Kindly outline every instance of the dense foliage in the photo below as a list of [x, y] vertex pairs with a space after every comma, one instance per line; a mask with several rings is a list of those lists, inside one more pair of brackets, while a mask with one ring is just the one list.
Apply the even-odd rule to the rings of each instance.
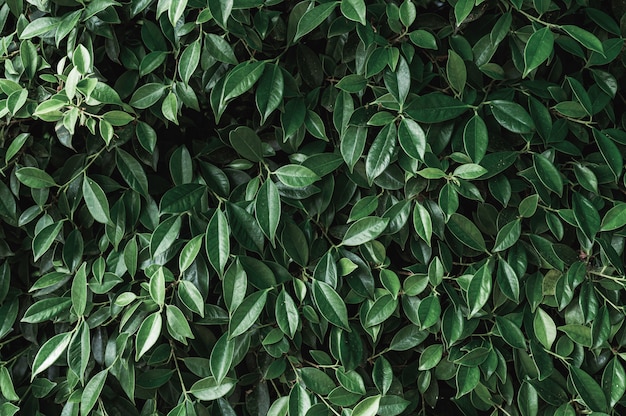
[[623, 38], [625, 2], [592, 0], [309, 1], [253, 0], [3, 0], [0, 7], [0, 55], [5, 67], [0, 82], [0, 164], [0, 415], [53, 415], [372, 415], [459, 414], [529, 415], [622, 414], [626, 411], [624, 256], [626, 224], [624, 157], [626, 151]]

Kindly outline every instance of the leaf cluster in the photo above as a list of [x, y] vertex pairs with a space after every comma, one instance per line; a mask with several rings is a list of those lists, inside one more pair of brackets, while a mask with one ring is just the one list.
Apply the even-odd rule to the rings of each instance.
[[242, 0], [91, 0], [7, 0], [0, 5], [0, 173], [0, 415], [235, 415], [344, 416], [459, 414], [528, 415], [623, 414], [626, 405], [624, 263], [626, 241], [624, 77], [625, 73], [623, 1], [577, 0], [320, 1]]

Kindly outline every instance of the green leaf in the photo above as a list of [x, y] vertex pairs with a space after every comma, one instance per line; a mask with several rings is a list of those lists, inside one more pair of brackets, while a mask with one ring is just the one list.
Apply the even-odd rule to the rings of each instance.
[[173, 92], [169, 92], [166, 96], [162, 103], [161, 107], [161, 111], [164, 117], [168, 120], [178, 125], [178, 118], [177, 120], [178, 110], [178, 100], [176, 94]]
[[471, 248], [478, 251], [486, 251], [486, 247], [484, 239], [479, 229], [466, 217], [457, 213], [453, 213], [450, 217], [447, 224], [448, 228], [452, 234], [462, 242], [462, 243]]
[[20, 39], [31, 39], [35, 37], [40, 37], [56, 29], [61, 22], [60, 18], [50, 17], [41, 17], [34, 20], [27, 25], [23, 30], [20, 35]]
[[607, 413], [609, 410], [607, 400], [603, 390], [593, 377], [583, 370], [570, 365], [569, 369], [572, 382], [576, 391], [588, 408], [595, 412], [602, 412]]
[[603, 133], [593, 127], [593, 135], [603, 157], [614, 176], [617, 181], [621, 175], [624, 163], [622, 155], [620, 151], [613, 141]]
[[348, 19], [359, 23], [366, 26], [366, 6], [364, 0], [348, 0], [346, 1], [340, 1], [340, 8], [343, 15]]
[[107, 224], [111, 222], [111, 218], [109, 208], [109, 202], [104, 192], [98, 183], [86, 175], [83, 179], [83, 197], [87, 206], [87, 208], [93, 219], [103, 224]]
[[421, 48], [426, 49], [430, 49], [435, 50], [438, 48], [436, 39], [434, 35], [426, 30], [422, 29], [418, 29], [409, 33], [409, 38], [413, 44]]
[[255, 214], [260, 227], [271, 242], [273, 243], [280, 220], [281, 214], [281, 201], [278, 189], [271, 179], [267, 179], [259, 189], [255, 203]]
[[146, 175], [140, 163], [131, 155], [127, 152], [117, 147], [116, 156], [116, 160], [118, 169], [122, 177], [129, 186], [144, 197], [148, 197], [149, 194], [148, 189], [148, 183]]
[[443, 345], [439, 344], [433, 344], [424, 349], [419, 359], [419, 364], [418, 371], [426, 371], [431, 369], [435, 367], [440, 362], [443, 355]]
[[467, 295], [468, 305], [470, 308], [470, 318], [480, 311], [485, 305], [491, 295], [492, 285], [492, 278], [488, 263], [480, 268], [473, 276], [469, 284]]
[[223, 334], [217, 341], [213, 347], [210, 357], [210, 368], [213, 376], [218, 384], [222, 383], [230, 369], [233, 359], [235, 347], [235, 343], [229, 339], [228, 334]]
[[534, 154], [533, 157], [534, 168], [541, 182], [548, 188], [560, 196], [562, 196], [563, 190], [563, 182], [559, 171], [546, 157], [541, 154]]
[[311, 408], [311, 400], [307, 392], [303, 386], [298, 381], [291, 389], [289, 394], [288, 405], [288, 416], [305, 416], [309, 408]]
[[293, 41], [294, 42], [298, 41], [302, 37], [309, 33], [322, 24], [333, 11], [339, 2], [333, 1], [316, 6], [306, 11], [302, 16], [298, 22], [295, 35]]
[[139, 73], [140, 77], [144, 76], [151, 73], [161, 66], [167, 57], [167, 53], [162, 51], [155, 51], [149, 53], [143, 57], [139, 66]]
[[200, 61], [201, 46], [199, 40], [196, 40], [188, 46], [183, 52], [180, 57], [178, 65], [178, 71], [182, 81], [187, 85], [196, 69]]
[[413, 100], [406, 109], [407, 114], [416, 121], [426, 123], [436, 123], [451, 120], [458, 117], [468, 110], [470, 106], [455, 98], [441, 93], [430, 93], [421, 96]]
[[491, 100], [490, 105], [492, 113], [500, 125], [511, 132], [523, 134], [533, 132], [535, 129], [535, 125], [532, 119], [526, 110], [520, 105], [514, 102], [502, 100]]
[[231, 45], [223, 38], [217, 35], [212, 33], [208, 33], [205, 37], [205, 48], [213, 58], [217, 60], [228, 64], [237, 65], [238, 61], [235, 55]]
[[177, 22], [183, 17], [184, 12], [187, 5], [187, 0], [170, 0], [170, 5], [168, 9], [168, 14], [169, 20], [172, 26], [176, 26]]
[[602, 377], [602, 384], [601, 382], [602, 389], [607, 395], [609, 407], [612, 408], [620, 401], [626, 391], [626, 373], [622, 365], [619, 361], [617, 357], [615, 357], [608, 363], [603, 372]]
[[426, 149], [426, 136], [423, 130], [419, 124], [410, 119], [402, 118], [398, 127], [398, 140], [405, 153], [412, 158], [418, 160], [423, 160]]
[[463, 133], [463, 141], [465, 150], [467, 154], [472, 160], [475, 163], [479, 163], [485, 155], [489, 141], [488, 132], [487, 128], [483, 120], [479, 115], [475, 114], [466, 124]]
[[181, 216], [172, 216], [159, 224], [152, 234], [150, 241], [150, 252], [153, 257], [162, 253], [171, 248], [171, 246], [174, 242], [178, 238], [182, 223]]
[[88, 415], [91, 410], [95, 405], [104, 386], [108, 373], [108, 369], [106, 369], [101, 371], [92, 377], [86, 385], [82, 392], [80, 404], [80, 412], [84, 415]]
[[255, 99], [257, 107], [261, 116], [261, 124], [264, 124], [271, 113], [277, 109], [283, 100], [284, 83], [282, 71], [278, 65], [268, 64], [265, 68], [263, 74], [259, 80], [256, 92]]
[[225, 305], [230, 312], [234, 311], [242, 302], [246, 294], [248, 281], [246, 272], [242, 266], [241, 262], [241, 258], [237, 258], [230, 266], [224, 275], [222, 282], [222, 291]]
[[467, 70], [463, 58], [453, 50], [451, 48], [448, 52], [448, 59], [446, 65], [446, 72], [448, 77], [448, 81], [453, 90], [457, 92], [458, 95], [462, 95], [467, 79]]
[[496, 316], [496, 324], [498, 331], [504, 340], [510, 345], [515, 348], [526, 350], [526, 341], [520, 327], [506, 317]]
[[573, 341], [577, 344], [587, 347], [591, 347], [593, 343], [593, 334], [591, 328], [587, 326], [579, 324], [566, 324], [557, 328], [562, 331]]
[[554, 35], [548, 26], [546, 26], [533, 33], [529, 38], [524, 49], [524, 68], [523, 77], [525, 77], [532, 71], [538, 67], [544, 62], [546, 61], [553, 51]]
[[336, 386], [332, 379], [324, 372], [316, 368], [312, 367], [304, 367], [300, 369], [300, 375], [305, 384], [307, 388], [315, 393], [322, 395], [328, 395]]
[[107, 121], [113, 126], [123, 126], [129, 123], [134, 120], [133, 116], [123, 111], [115, 110], [104, 113], [101, 117]]
[[12, 379], [10, 374], [8, 370], [4, 365], [0, 369], [0, 391], [5, 398], [10, 401], [18, 401], [20, 398], [16, 393], [14, 388]]
[[612, 208], [607, 211], [602, 220], [601, 225], [601, 231], [611, 231], [623, 227], [626, 223], [626, 204], [622, 203], [616, 203]]
[[243, 94], [249, 90], [256, 83], [263, 73], [265, 62], [261, 61], [252, 62], [248, 61], [238, 65], [228, 73], [225, 80], [224, 87], [224, 94], [221, 102], [226, 102]]
[[149, 294], [152, 299], [159, 307], [163, 307], [165, 300], [165, 289], [166, 291], [165, 282], [165, 276], [164, 272], [163, 267], [159, 267], [159, 269], [150, 277], [149, 286]]
[[429, 247], [431, 245], [431, 241], [432, 233], [433, 229], [431, 216], [427, 209], [420, 203], [416, 203], [414, 208], [413, 215], [413, 222], [414, 228], [419, 237], [426, 242]]
[[366, 315], [364, 325], [366, 327], [370, 327], [381, 324], [391, 317], [391, 316], [396, 310], [398, 302], [391, 294], [387, 295], [384, 295], [380, 297], [374, 302]]
[[71, 298], [64, 297], [60, 298], [54, 297], [40, 300], [31, 305], [26, 311], [21, 321], [27, 323], [38, 323], [56, 319], [58, 317], [69, 311], [72, 302]]
[[136, 336], [135, 360], [137, 361], [156, 344], [161, 335], [162, 323], [162, 315], [157, 311], [147, 316], [143, 321], [140, 326]]
[[370, 217], [365, 217], [357, 221], [350, 226], [343, 237], [342, 244], [348, 246], [357, 246], [373, 240], [383, 233], [390, 220], [388, 218]]
[[313, 298], [318, 309], [322, 316], [332, 324], [347, 331], [350, 331], [346, 306], [342, 299], [332, 287], [326, 283], [316, 280], [312, 280]]
[[485, 168], [477, 164], [468, 163], [459, 166], [455, 169], [452, 175], [459, 178], [467, 180], [476, 179], [488, 172]]
[[184, 314], [177, 306], [165, 304], [166, 312], [166, 320], [168, 333], [176, 340], [186, 345], [188, 338], [194, 339], [194, 335]]
[[217, 209], [208, 223], [205, 235], [205, 245], [209, 261], [215, 270], [222, 276], [230, 253], [230, 231], [227, 219], [224, 213], [221, 209]]
[[533, 194], [523, 199], [520, 203], [518, 207], [519, 214], [521, 217], [528, 218], [532, 217], [535, 213], [537, 209], [539, 198], [539, 194]]
[[37, 353], [33, 361], [32, 367], [31, 382], [34, 380], [35, 376], [48, 368], [54, 364], [58, 358], [62, 356], [66, 350], [71, 338], [71, 333], [67, 332], [65, 333], [58, 334], [47, 340], [41, 347]]
[[198, 314], [202, 317], [204, 317], [204, 311], [205, 307], [204, 300], [201, 293], [193, 283], [187, 280], [181, 280], [178, 285], [177, 293], [181, 301], [189, 310]]
[[471, 13], [474, 7], [475, 0], [459, 0], [454, 6], [454, 13], [456, 21], [456, 26], [459, 27]]
[[158, 102], [164, 94], [166, 89], [166, 86], [160, 83], [148, 83], [138, 88], [133, 94], [130, 100], [130, 105], [138, 109], [145, 109], [152, 106]]
[[521, 220], [514, 220], [504, 225], [498, 232], [492, 251], [496, 252], [500, 251], [504, 251], [512, 246], [518, 241], [521, 234]]
[[594, 241], [595, 236], [600, 229], [601, 223], [600, 215], [592, 203], [578, 192], [572, 194], [572, 205], [574, 216], [578, 225], [583, 233], [590, 241]]
[[232, 315], [229, 324], [228, 338], [231, 339], [246, 332], [255, 322], [261, 314], [266, 303], [267, 297], [267, 290], [261, 290], [253, 293], [244, 299]]
[[24, 167], [16, 170], [16, 176], [19, 181], [25, 185], [30, 188], [37, 189], [42, 189], [54, 186], [58, 186], [54, 180], [49, 174], [42, 170], [34, 167]]
[[189, 392], [199, 399], [205, 401], [214, 401], [224, 396], [230, 392], [236, 384], [236, 380], [228, 377], [224, 378], [219, 384], [214, 377], [210, 376], [202, 379], [193, 384], [189, 390]]
[[380, 404], [381, 399], [381, 395], [376, 395], [364, 399], [355, 406], [352, 412], [352, 416], [375, 416], [378, 412]]
[[22, 148], [25, 143], [29, 137], [31, 137], [30, 133], [21, 133], [13, 139], [11, 143], [8, 147], [6, 151], [5, 158], [6, 165]]
[[177, 214], [192, 210], [198, 203], [202, 197], [206, 192], [206, 186], [204, 185], [188, 183], [189, 184], [182, 184], [169, 189], [163, 196], [160, 201], [159, 210], [161, 214]]
[[342, 136], [340, 146], [340, 151], [343, 159], [350, 169], [351, 172], [363, 153], [366, 142], [368, 129], [365, 127], [348, 126], [345, 132]]
[[71, 299], [73, 308], [76, 315], [81, 316], [84, 314], [86, 306], [87, 300], [87, 294], [86, 263], [83, 263], [76, 273], [72, 282], [71, 291]]
[[[363, 75], [357, 74], [350, 74], [342, 78], [335, 86], [340, 89], [347, 92], [352, 93], [356, 93], [362, 90], [366, 87], [367, 83], [367, 79]], [[342, 8], [344, 3], [347, 3], [342, 1]]]
[[535, 335], [539, 341], [543, 346], [546, 350], [550, 350], [556, 338], [557, 332], [556, 326], [552, 318], [541, 308], [537, 308], [535, 314], [533, 321], [533, 326]]
[[293, 299], [285, 289], [282, 289], [277, 298], [275, 311], [276, 321], [281, 331], [292, 339], [295, 335], [299, 325], [300, 319], [297, 307]]
[[263, 160], [263, 145], [259, 137], [254, 130], [245, 126], [240, 126], [230, 132], [229, 139], [232, 146], [239, 155], [253, 162], [259, 162]]
[[539, 404], [539, 398], [537, 392], [533, 386], [527, 381], [523, 382], [518, 395], [517, 400], [521, 415], [524, 416], [535, 416], [538, 414]]
[[597, 52], [603, 56], [605, 55], [602, 43], [597, 37], [588, 31], [577, 26], [571, 25], [564, 25], [560, 27], [564, 31], [583, 46], [592, 51]]
[[64, 222], [57, 222], [47, 226], [39, 231], [35, 236], [32, 241], [32, 246], [34, 261], [39, 260], [51, 247], [62, 228]]
[[292, 164], [288, 164], [282, 166], [273, 172], [279, 179], [283, 183], [288, 186], [296, 188], [308, 186], [321, 179], [315, 172], [305, 166]]
[[150, 153], [154, 152], [156, 146], [157, 140], [157, 135], [155, 130], [151, 126], [146, 123], [142, 121], [138, 121], [136, 125], [136, 135], [142, 147]]
[[396, 147], [396, 138], [397, 134], [395, 124], [392, 123], [385, 126], [377, 135], [370, 148], [366, 158], [365, 169], [368, 181], [370, 184], [387, 169], [390, 163]]

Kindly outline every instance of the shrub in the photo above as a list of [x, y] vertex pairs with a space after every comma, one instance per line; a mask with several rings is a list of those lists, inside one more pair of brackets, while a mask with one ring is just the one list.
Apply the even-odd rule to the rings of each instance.
[[0, 271], [0, 414], [125, 415], [342, 415], [477, 414], [530, 415], [621, 414], [624, 410], [624, 253], [626, 222], [624, 154], [622, 2], [570, 0], [343, 1], [217, 0], [91, 0], [7, 0], [0, 8], [2, 148]]

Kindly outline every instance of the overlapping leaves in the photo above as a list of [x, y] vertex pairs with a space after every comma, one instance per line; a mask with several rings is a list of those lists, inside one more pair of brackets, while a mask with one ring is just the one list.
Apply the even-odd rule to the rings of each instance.
[[535, 1], [377, 2], [145, 1], [125, 3], [97, 0], [87, 3], [6, 2], [0, 9], [0, 49], [6, 66], [0, 82], [5, 179], [0, 183], [1, 253], [0, 275], [1, 413], [127, 414], [378, 415], [503, 412], [509, 414], [622, 413], [626, 384], [620, 348], [625, 342], [623, 305], [626, 210], [623, 203], [625, 134], [619, 85], [623, 77], [619, 4]]

